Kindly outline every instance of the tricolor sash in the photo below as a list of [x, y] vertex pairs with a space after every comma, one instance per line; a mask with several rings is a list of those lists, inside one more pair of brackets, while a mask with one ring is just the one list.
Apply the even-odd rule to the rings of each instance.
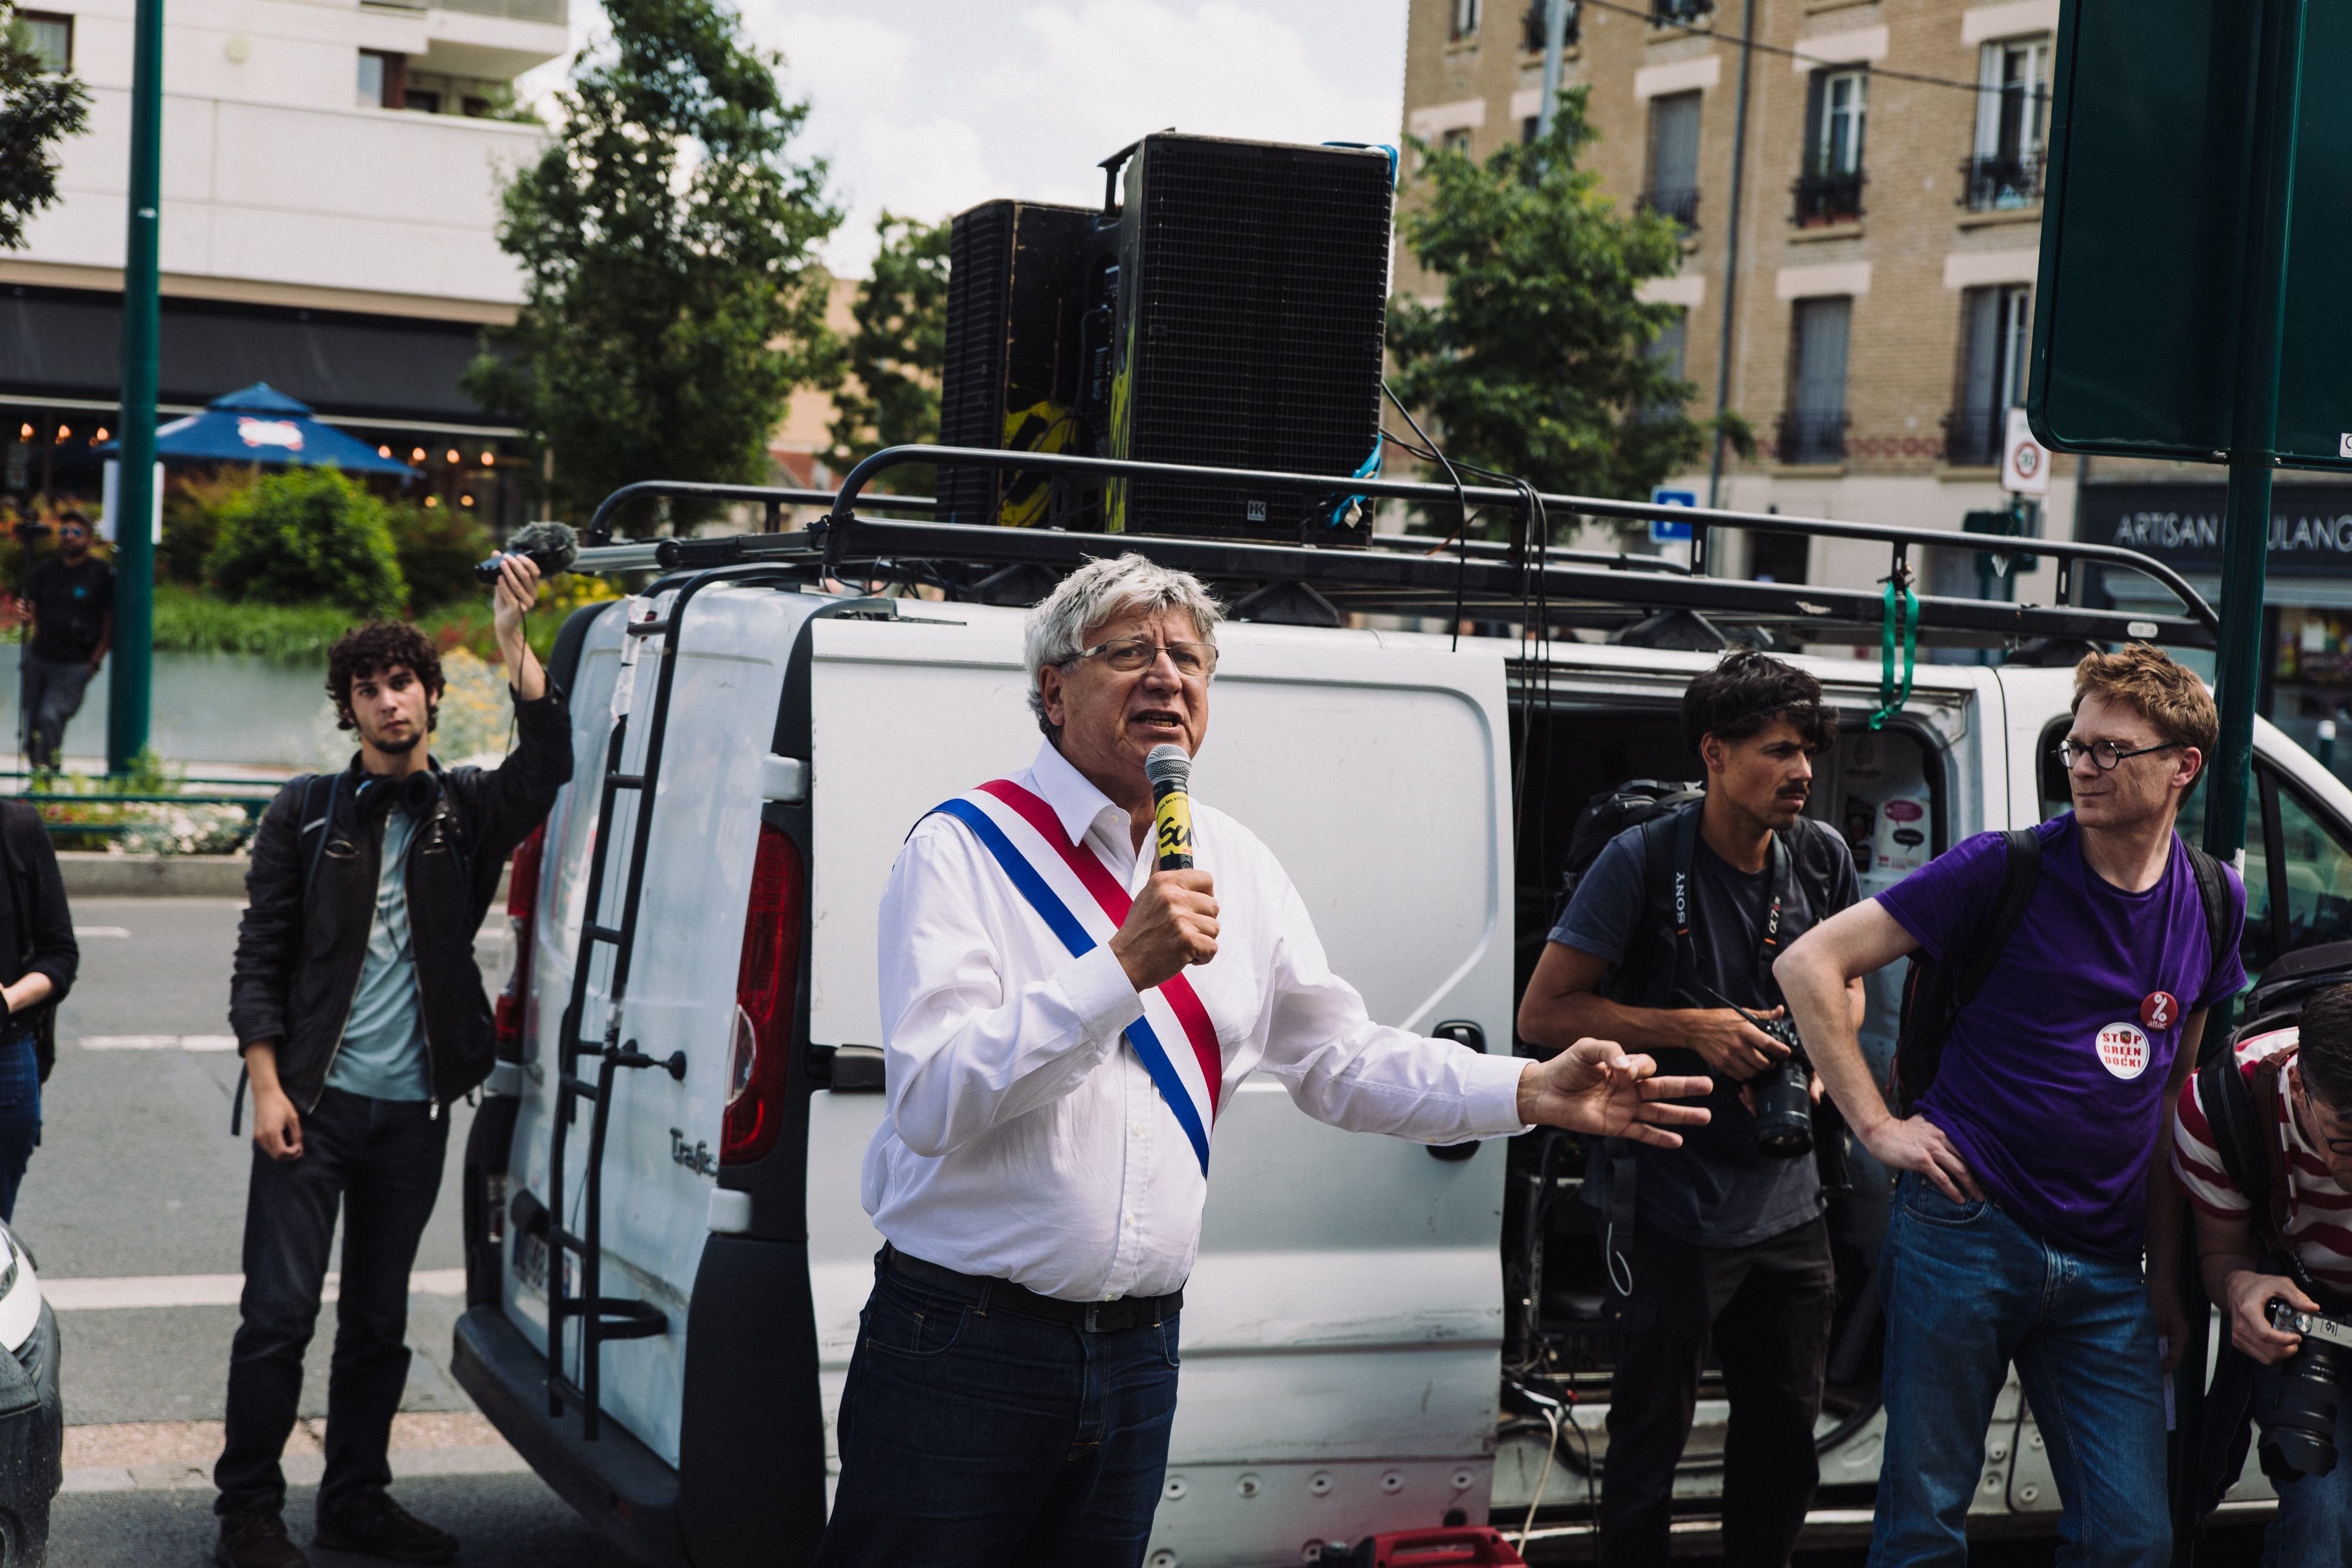
[[[1072, 843], [1050, 806], [1034, 793], [1008, 780], [994, 780], [935, 808], [964, 823], [1075, 958], [1108, 941], [1122, 925], [1132, 902], [1121, 877], [1090, 850]], [[1209, 1137], [1222, 1097], [1222, 1054], [1213, 1024], [1187, 977], [1181, 974], [1141, 994], [1145, 1010], [1123, 1032], [1192, 1145], [1205, 1176], [1209, 1158]]]

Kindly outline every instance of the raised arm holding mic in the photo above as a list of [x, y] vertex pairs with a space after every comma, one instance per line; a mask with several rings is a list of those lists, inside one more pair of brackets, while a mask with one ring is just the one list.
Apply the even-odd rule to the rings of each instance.
[[502, 551], [476, 565], [477, 580], [487, 587], [499, 581], [502, 563], [509, 555], [529, 559], [541, 580], [570, 570], [577, 558], [580, 547], [577, 532], [566, 524], [551, 521], [533, 522], [518, 530]]

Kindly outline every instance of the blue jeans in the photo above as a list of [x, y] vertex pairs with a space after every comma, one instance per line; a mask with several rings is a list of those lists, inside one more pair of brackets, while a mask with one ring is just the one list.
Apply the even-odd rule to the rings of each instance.
[[[2338, 1407], [2336, 1437], [2339, 1456], [2336, 1468], [2326, 1475], [2294, 1476], [2273, 1482], [2279, 1497], [2279, 1511], [2265, 1531], [2261, 1568], [2337, 1568], [2352, 1560], [2352, 1388]], [[2282, 1366], [2263, 1368], [2257, 1372], [2255, 1411], [2257, 1421], [2267, 1423], [2274, 1404]]]
[[2013, 1361], [2044, 1441], [2063, 1505], [2056, 1561], [2061, 1568], [2161, 1568], [2170, 1558], [2165, 1419], [2154, 1327], [2139, 1264], [2080, 1255], [2045, 1242], [1991, 1203], [1953, 1204], [1922, 1176], [1902, 1176], [1881, 1258], [1880, 1286], [1886, 1326], [1883, 1394], [1887, 1425], [1869, 1568], [1967, 1563], [1966, 1513], [1983, 1471], [1985, 1438], [2007, 1368]]
[[1113, 1333], [1093, 1333], [954, 1295], [890, 1270], [881, 1270], [864, 1313], [836, 1426], [842, 1474], [817, 1568], [1135, 1568], [1142, 1562], [1162, 1483], [1177, 1394], [1179, 1318]]
[[12, 1222], [16, 1198], [33, 1151], [39, 1145], [41, 1130], [41, 1093], [34, 1035], [28, 1031], [22, 1031], [0, 1046], [0, 1221]]

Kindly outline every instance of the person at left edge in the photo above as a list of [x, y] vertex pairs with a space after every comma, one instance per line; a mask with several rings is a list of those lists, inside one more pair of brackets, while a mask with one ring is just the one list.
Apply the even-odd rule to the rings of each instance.
[[0, 1008], [5, 1008], [5, 1023], [0, 1025], [0, 1221], [11, 1222], [24, 1176], [41, 1133], [41, 1090], [55, 1062], [54, 1033], [56, 1010], [74, 984], [79, 954], [58, 862], [36, 807], [25, 801], [0, 800]]
[[456, 1538], [412, 1517], [389, 1497], [388, 1440], [411, 1359], [404, 1339], [410, 1270], [442, 1178], [448, 1131], [444, 1109], [486, 1079], [493, 1060], [491, 1012], [472, 946], [509, 852], [543, 820], [572, 768], [567, 708], [524, 638], [524, 615], [537, 597], [539, 571], [525, 557], [509, 554], [494, 591], [494, 632], [511, 680], [520, 747], [496, 768], [441, 768], [426, 750], [444, 683], [432, 641], [413, 626], [378, 623], [351, 631], [330, 651], [328, 689], [344, 727], [357, 729], [361, 747], [344, 773], [292, 780], [269, 807], [254, 840], [229, 1013], [253, 1085], [254, 1145], [244, 1242], [241, 1322], [231, 1350], [224, 1451], [215, 1468], [222, 1568], [304, 1568], [305, 1557], [285, 1534], [281, 1454], [294, 1420], [340, 1207], [344, 1226], [337, 1332], [329, 1384], [325, 1468], [316, 1499], [317, 1546], [413, 1563], [449, 1562]]
[[1227, 814], [1192, 801], [1193, 868], [1156, 872], [1146, 755], [1165, 743], [1196, 754], [1205, 735], [1220, 609], [1195, 580], [1132, 555], [1081, 567], [1032, 612], [1025, 643], [1031, 705], [1045, 737], [1028, 769], [947, 803], [916, 825], [888, 878], [877, 927], [887, 1107], [863, 1166], [862, 1201], [886, 1239], [837, 1416], [841, 1480], [817, 1562], [824, 1568], [1130, 1568], [1141, 1563], [1160, 1490], [1176, 1396], [1180, 1307], [1199, 1242], [1214, 1101], [1262, 1068], [1309, 1114], [1337, 1126], [1443, 1143], [1516, 1134], [1535, 1122], [1670, 1145], [1706, 1110], [1664, 1103], [1706, 1093], [1707, 1079], [1654, 1077], [1654, 1062], [1585, 1040], [1545, 1063], [1488, 1056], [1371, 1022], [1358, 991], [1330, 970], [1301, 896], [1265, 845]]

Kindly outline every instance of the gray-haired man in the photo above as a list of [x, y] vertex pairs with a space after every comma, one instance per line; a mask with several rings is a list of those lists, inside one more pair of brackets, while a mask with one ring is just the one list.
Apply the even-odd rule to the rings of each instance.
[[1655, 1078], [1654, 1062], [1587, 1040], [1543, 1064], [1486, 1056], [1372, 1023], [1357, 991], [1330, 971], [1304, 904], [1279, 864], [1247, 830], [1209, 806], [1192, 805], [1194, 869], [1155, 873], [1145, 757], [1164, 743], [1194, 754], [1204, 738], [1219, 609], [1193, 579], [1129, 556], [1082, 567], [1032, 614], [1026, 646], [1033, 705], [1046, 738], [1028, 770], [945, 804], [910, 833], [884, 893], [878, 935], [888, 1106], [864, 1163], [863, 1202], [887, 1239], [839, 1414], [841, 1481], [820, 1564], [1133, 1565], [1143, 1560], [1173, 1416], [1181, 1290], [1198, 1249], [1212, 1102], [1262, 1067], [1309, 1113], [1334, 1125], [1444, 1142], [1509, 1134], [1538, 1122], [1671, 1145], [1706, 1112], [1663, 1103], [1706, 1092], [1705, 1078]]

